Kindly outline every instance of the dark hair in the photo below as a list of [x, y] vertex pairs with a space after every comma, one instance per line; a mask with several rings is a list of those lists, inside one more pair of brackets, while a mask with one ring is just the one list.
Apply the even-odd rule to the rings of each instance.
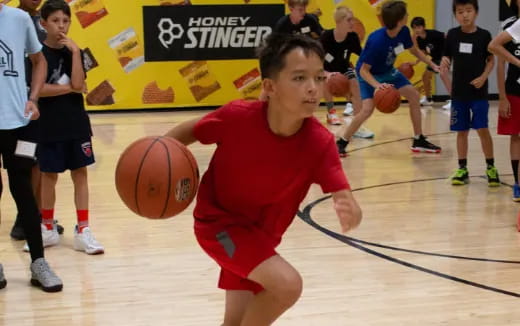
[[425, 27], [425, 19], [422, 17], [414, 17], [411, 22], [410, 26], [413, 28], [416, 26], [420, 26]]
[[460, 5], [468, 5], [468, 4], [473, 6], [476, 12], [480, 11], [479, 10], [479, 7], [478, 0], [453, 0], [453, 7], [452, 5], [453, 13], [457, 12], [456, 11], [456, 7]]
[[280, 71], [284, 69], [286, 62], [285, 60], [288, 53], [295, 49], [302, 48], [306, 56], [308, 56], [312, 53], [317, 54], [323, 62], [325, 55], [324, 51], [320, 43], [306, 36], [276, 33], [272, 33], [266, 38], [261, 46], [257, 50], [257, 54], [259, 59], [262, 78], [275, 78]]
[[402, 20], [406, 16], [407, 12], [407, 4], [403, 1], [389, 1], [382, 6], [381, 12], [381, 16], [384, 24], [386, 28], [391, 29], [395, 28], [397, 26], [398, 22]]
[[43, 20], [47, 20], [49, 16], [55, 12], [60, 11], [61, 11], [66, 15], [71, 18], [71, 11], [69, 6], [68, 3], [63, 0], [47, 0], [43, 5], [41, 8], [40, 13]]

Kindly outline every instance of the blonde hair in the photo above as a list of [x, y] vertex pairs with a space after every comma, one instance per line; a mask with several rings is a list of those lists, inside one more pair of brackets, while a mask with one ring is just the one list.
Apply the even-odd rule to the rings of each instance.
[[353, 13], [351, 9], [345, 6], [338, 6], [334, 11], [334, 18], [335, 22], [338, 22], [345, 18], [349, 14], [353, 16]]
[[290, 7], [294, 7], [300, 5], [305, 7], [308, 6], [309, 2], [309, 0], [288, 0], [288, 6]]

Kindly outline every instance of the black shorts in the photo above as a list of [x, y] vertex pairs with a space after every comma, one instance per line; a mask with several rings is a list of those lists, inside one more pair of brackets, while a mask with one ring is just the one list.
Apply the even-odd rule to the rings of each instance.
[[348, 69], [344, 74], [349, 80], [354, 79], [358, 78], [357, 77], [355, 70], [352, 68], [348, 68]]
[[38, 146], [38, 160], [41, 172], [56, 173], [60, 173], [66, 170], [74, 170], [93, 164], [95, 161], [90, 137], [84, 139], [72, 140], [59, 142], [41, 143]]
[[25, 170], [30, 171], [32, 167], [36, 163], [34, 159], [15, 155], [15, 152], [20, 132], [24, 127], [10, 130], [0, 130], [0, 154], [2, 163], [0, 163], [0, 168], [3, 162], [4, 169], [21, 170]]
[[[432, 59], [432, 60], [435, 64], [439, 66], [441, 63], [441, 59]], [[436, 73], [438, 72], [435, 72], [428, 64], [427, 69], [427, 70], [432, 72]]]

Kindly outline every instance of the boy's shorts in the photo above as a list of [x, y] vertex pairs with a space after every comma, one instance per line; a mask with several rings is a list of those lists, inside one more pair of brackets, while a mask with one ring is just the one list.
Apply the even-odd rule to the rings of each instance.
[[263, 230], [255, 226], [247, 225], [234, 225], [216, 228], [203, 221], [201, 222], [196, 217], [195, 224], [195, 234], [198, 241], [203, 250], [212, 258], [217, 262], [221, 269], [218, 287], [225, 290], [243, 290], [250, 291], [256, 294], [263, 290], [261, 285], [253, 281], [247, 279], [247, 276], [259, 265], [270, 257], [277, 255], [275, 248], [279, 243]]
[[93, 164], [95, 160], [90, 137], [80, 140], [72, 140], [59, 142], [41, 143], [38, 146], [38, 160], [41, 172], [56, 173], [60, 173], [66, 170], [74, 170]]
[[[379, 83], [384, 83], [393, 84], [396, 89], [399, 89], [403, 87], [411, 84], [409, 80], [400, 73], [397, 69], [393, 68], [392, 70], [387, 73], [378, 75], [372, 75]], [[359, 75], [358, 78], [361, 94], [362, 100], [368, 99], [372, 99], [374, 94], [375, 89], [368, 83]]]
[[488, 128], [488, 120], [489, 102], [486, 100], [462, 101], [458, 100], [452, 100], [451, 107], [451, 123], [450, 130], [455, 131], [466, 131], [471, 128], [476, 129]]
[[507, 95], [507, 98], [510, 103], [511, 117], [507, 118], [498, 117], [498, 124], [497, 133], [501, 135], [520, 135], [520, 97], [513, 95]]

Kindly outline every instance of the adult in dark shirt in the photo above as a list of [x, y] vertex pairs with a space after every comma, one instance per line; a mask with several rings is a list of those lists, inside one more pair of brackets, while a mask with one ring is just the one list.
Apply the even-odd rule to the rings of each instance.
[[[431, 57], [432, 61], [438, 65], [441, 63], [445, 42], [445, 36], [442, 32], [432, 29], [426, 29], [424, 17], [415, 17], [411, 22], [411, 27], [413, 31], [413, 41], [420, 50]], [[425, 94], [421, 99], [421, 105], [432, 105], [432, 92], [431, 81], [435, 72], [429, 65], [423, 74], [422, 78]], [[451, 79], [448, 72], [441, 72], [440, 75], [442, 81], [448, 93], [451, 93]]]

